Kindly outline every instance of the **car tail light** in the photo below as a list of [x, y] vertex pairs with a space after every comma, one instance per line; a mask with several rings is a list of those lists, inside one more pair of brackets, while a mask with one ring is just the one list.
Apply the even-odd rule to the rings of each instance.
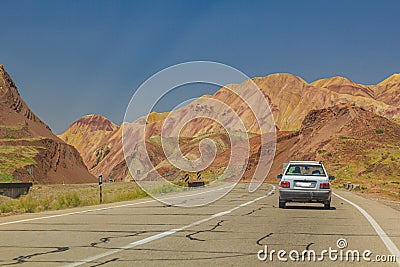
[[325, 182], [320, 184], [320, 189], [330, 189], [330, 183], [327, 183]]
[[283, 188], [289, 188], [290, 186], [290, 182], [286, 181], [281, 181], [280, 183], [280, 187]]

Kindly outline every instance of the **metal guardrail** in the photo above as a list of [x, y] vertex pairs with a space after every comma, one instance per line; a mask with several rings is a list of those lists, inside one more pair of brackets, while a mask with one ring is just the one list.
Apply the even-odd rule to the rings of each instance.
[[359, 184], [353, 184], [350, 182], [346, 182], [348, 183], [343, 183], [343, 188], [348, 189], [346, 190], [351, 190], [360, 191], [361, 188]]

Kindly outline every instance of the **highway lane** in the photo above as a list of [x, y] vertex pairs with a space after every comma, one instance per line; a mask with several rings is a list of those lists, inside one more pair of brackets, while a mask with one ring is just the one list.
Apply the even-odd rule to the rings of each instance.
[[[390, 252], [371, 224], [354, 206], [342, 199], [334, 196], [331, 210], [324, 210], [321, 205], [292, 204], [286, 209], [277, 209], [277, 194], [272, 194], [273, 185], [264, 185], [254, 193], [248, 193], [246, 184], [239, 184], [234, 190], [223, 198], [207, 206], [195, 208], [179, 208], [170, 206], [148, 199], [139, 200], [126, 203], [100, 206], [104, 209], [84, 208], [40, 214], [32, 214], [0, 218], [0, 266], [10, 265], [39, 266], [192, 266], [198, 265], [245, 266], [294, 266], [287, 254], [288, 262], [280, 262], [275, 252], [271, 260], [260, 261], [257, 256], [257, 252], [265, 249], [265, 244], [270, 250], [301, 251], [306, 249], [314, 250], [318, 258], [324, 249], [338, 249], [337, 240], [341, 238], [346, 240], [348, 246], [342, 250], [372, 251], [371, 260], [376, 255], [388, 255]], [[365, 199], [346, 191], [336, 191], [336, 193], [358, 205], [374, 218], [396, 247], [400, 247], [400, 212], [374, 201]], [[342, 266], [399, 266], [395, 263], [369, 263], [364, 261], [353, 263], [330, 260], [327, 254], [321, 262], [301, 262], [297, 265]], [[94, 211], [84, 212], [89, 209]]]

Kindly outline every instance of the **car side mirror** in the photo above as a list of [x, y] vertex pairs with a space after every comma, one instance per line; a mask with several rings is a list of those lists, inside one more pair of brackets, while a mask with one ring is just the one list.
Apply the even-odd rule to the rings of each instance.
[[329, 176], [329, 180], [334, 180], [336, 178], [333, 176]]
[[284, 174], [281, 174], [277, 175], [278, 180], [279, 179], [282, 179], [283, 175]]

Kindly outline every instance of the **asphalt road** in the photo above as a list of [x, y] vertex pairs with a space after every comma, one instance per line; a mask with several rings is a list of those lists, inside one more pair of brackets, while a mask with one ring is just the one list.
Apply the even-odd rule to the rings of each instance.
[[[332, 210], [324, 210], [320, 204], [289, 204], [287, 209], [277, 209], [277, 193], [274, 194], [273, 185], [265, 185], [254, 193], [248, 193], [247, 185], [241, 184], [220, 200], [206, 206], [195, 208], [179, 208], [165, 205], [149, 198], [130, 202], [52, 212], [14, 216], [0, 218], [0, 266], [18, 265], [27, 266], [275, 266], [399, 266], [398, 263], [372, 262], [377, 255], [389, 255], [393, 252], [397, 253], [400, 246], [400, 212], [375, 201], [366, 199], [346, 191], [334, 191], [339, 196], [333, 196]], [[361, 256], [366, 249], [373, 253], [369, 255], [370, 263], [361, 258], [359, 262], [345, 262], [346, 257], [340, 258], [340, 253], [346, 254], [349, 250], [358, 250]], [[316, 251], [316, 260], [295, 262], [289, 258], [289, 252], [294, 259], [297, 251], [301, 254], [304, 249]], [[286, 254], [280, 253], [285, 262], [279, 260], [276, 252], [272, 254], [272, 262], [269, 256], [271, 251], [286, 250]], [[348, 246], [339, 250], [337, 239], [344, 239]], [[321, 253], [330, 248], [339, 252], [332, 252], [331, 257], [338, 255], [338, 259], [330, 260], [328, 252]], [[264, 253], [257, 253], [261, 250], [265, 251], [266, 245], [268, 250], [268, 258], [263, 261]]]

